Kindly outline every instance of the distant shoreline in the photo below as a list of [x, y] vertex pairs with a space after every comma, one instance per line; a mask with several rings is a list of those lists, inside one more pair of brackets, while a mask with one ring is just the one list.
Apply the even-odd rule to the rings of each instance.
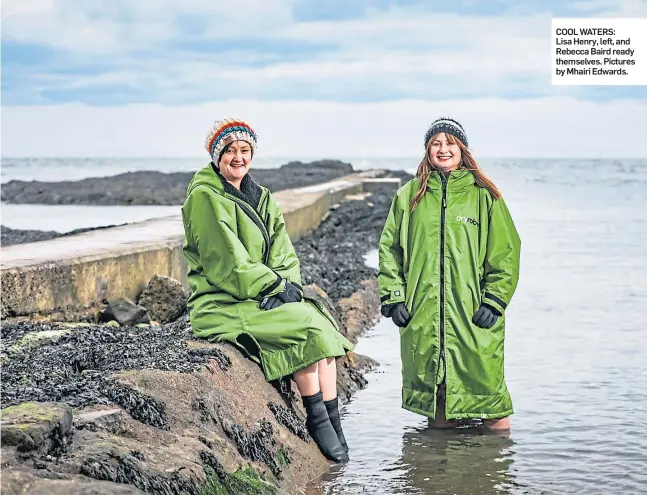
[[55, 238], [79, 234], [84, 232], [121, 226], [125, 224], [118, 225], [110, 225], [75, 229], [71, 231], [63, 233], [52, 231], [30, 230], [12, 229], [3, 225], [0, 226], [1, 238], [1, 245], [5, 246], [35, 242], [50, 240]]
[[[31, 181], [12, 181], [2, 185], [2, 201], [11, 204], [36, 205], [113, 206], [139, 206], [143, 205], [166, 206], [177, 206], [184, 202], [187, 185], [195, 172], [184, 172], [166, 173], [154, 171], [125, 172], [111, 177], [91, 178], [74, 181], [51, 182]], [[355, 171], [351, 164], [336, 160], [324, 160], [310, 163], [290, 162], [278, 168], [252, 169], [249, 174], [260, 184], [275, 192], [286, 189], [304, 187], [330, 181]], [[79, 228], [63, 233], [50, 230], [38, 230], [24, 229], [14, 223], [11, 228], [3, 225], [0, 233], [3, 246], [43, 241], [119, 225], [108, 225]], [[405, 171], [391, 171], [391, 176], [408, 177]]]
[[[80, 180], [55, 182], [13, 180], [2, 185], [2, 202], [20, 204], [77, 205], [178, 205], [183, 203], [189, 181], [200, 167], [196, 167], [195, 171], [167, 173], [156, 171], [142, 171], [128, 172], [109, 177], [89, 178]], [[306, 186], [329, 181], [354, 172], [351, 164], [336, 160], [323, 160], [309, 163], [297, 162], [290, 162], [278, 168], [264, 169], [251, 169], [250, 174], [255, 181], [274, 192], [280, 190]]]

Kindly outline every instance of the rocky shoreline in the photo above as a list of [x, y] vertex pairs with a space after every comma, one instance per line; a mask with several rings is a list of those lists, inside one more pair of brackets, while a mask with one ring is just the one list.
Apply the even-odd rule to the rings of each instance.
[[[1, 358], [3, 367], [2, 396], [2, 493], [65, 494], [97, 493], [214, 494], [257, 493], [300, 493], [305, 484], [329, 466], [305, 432], [298, 391], [290, 380], [267, 384], [259, 367], [233, 347], [193, 339], [186, 314], [173, 322], [159, 325], [120, 326], [116, 323], [38, 323], [34, 321], [2, 324]], [[379, 319], [379, 299], [375, 270], [365, 266], [364, 254], [375, 248], [393, 196], [392, 188], [350, 198], [337, 207], [313, 233], [294, 243], [302, 263], [303, 282], [309, 294], [328, 306], [339, 322], [342, 332], [353, 342]], [[338, 361], [338, 386], [342, 402], [367, 383], [362, 373], [376, 364], [370, 358], [352, 354]]]
[[[166, 173], [151, 171], [135, 171], [108, 177], [89, 178], [76, 181], [49, 182], [12, 180], [2, 185], [2, 202], [18, 204], [83, 205], [177, 205], [183, 204], [186, 194], [186, 189], [195, 172]], [[278, 168], [268, 169], [252, 168], [249, 173], [255, 181], [275, 192], [280, 190], [306, 186], [326, 182], [354, 172], [351, 164], [335, 160], [323, 160], [308, 163], [290, 162]]]
[[[91, 205], [95, 206], [118, 205], [180, 205], [184, 202], [187, 186], [194, 173], [167, 173], [144, 171], [121, 174], [110, 177], [85, 179], [78, 181], [49, 182], [29, 181], [11, 181], [2, 185], [2, 201], [9, 203], [24, 204]], [[286, 189], [308, 186], [332, 180], [354, 172], [351, 164], [334, 160], [323, 160], [309, 163], [291, 162], [274, 169], [253, 169], [250, 173], [254, 180], [274, 192]], [[14, 229], [2, 225], [0, 233], [0, 242], [3, 246], [48, 240], [98, 229], [112, 227], [117, 225], [76, 229], [66, 233], [50, 231]], [[406, 173], [395, 171], [390, 175], [400, 177], [406, 177]]]
[[89, 231], [114, 227], [119, 226], [120, 225], [109, 225], [100, 227], [96, 227], [75, 229], [69, 232], [63, 233], [52, 231], [30, 230], [12, 229], [2, 225], [0, 228], [0, 241], [3, 246], [50, 240], [56, 238], [74, 235]]

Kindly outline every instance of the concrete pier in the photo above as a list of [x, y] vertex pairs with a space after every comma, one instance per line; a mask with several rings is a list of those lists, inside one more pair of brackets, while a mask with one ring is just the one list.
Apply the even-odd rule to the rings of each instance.
[[[178, 215], [154, 219], [118, 227], [93, 231], [47, 241], [3, 247], [1, 254], [1, 317], [7, 317], [88, 308], [108, 298], [123, 296], [135, 299], [155, 273], [169, 276], [186, 283], [186, 264], [182, 253], [183, 229], [179, 205]], [[399, 179], [377, 180], [384, 171], [374, 170], [350, 175], [331, 182], [303, 188], [281, 191], [274, 195], [284, 214], [288, 231], [293, 241], [315, 228], [334, 204], [341, 202], [345, 196], [364, 191], [365, 183], [368, 192], [377, 183], [389, 185], [395, 190], [400, 184]]]

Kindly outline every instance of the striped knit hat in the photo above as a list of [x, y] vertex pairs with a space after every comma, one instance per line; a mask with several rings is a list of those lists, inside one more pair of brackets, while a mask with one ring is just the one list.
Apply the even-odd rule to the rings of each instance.
[[424, 145], [426, 150], [431, 138], [438, 133], [445, 133], [450, 134], [458, 139], [468, 148], [468, 143], [467, 138], [463, 127], [456, 120], [449, 118], [439, 118], [432, 123], [425, 135], [425, 140]]
[[248, 142], [251, 146], [253, 155], [257, 145], [257, 135], [250, 125], [240, 119], [234, 118], [229, 118], [215, 121], [212, 128], [208, 133], [205, 142], [205, 148], [216, 165], [219, 162], [221, 153], [228, 144], [234, 141], [241, 140]]

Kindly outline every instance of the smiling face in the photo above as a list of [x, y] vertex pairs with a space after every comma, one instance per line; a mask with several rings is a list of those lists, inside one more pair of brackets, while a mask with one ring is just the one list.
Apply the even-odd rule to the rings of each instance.
[[457, 139], [452, 135], [444, 133], [440, 133], [431, 138], [428, 148], [429, 157], [431, 162], [435, 168], [443, 172], [449, 172], [458, 168], [461, 161], [461, 151], [457, 143]]
[[225, 179], [239, 189], [241, 181], [248, 172], [252, 158], [252, 149], [250, 143], [240, 140], [233, 142], [226, 146], [219, 163], [220, 172]]

